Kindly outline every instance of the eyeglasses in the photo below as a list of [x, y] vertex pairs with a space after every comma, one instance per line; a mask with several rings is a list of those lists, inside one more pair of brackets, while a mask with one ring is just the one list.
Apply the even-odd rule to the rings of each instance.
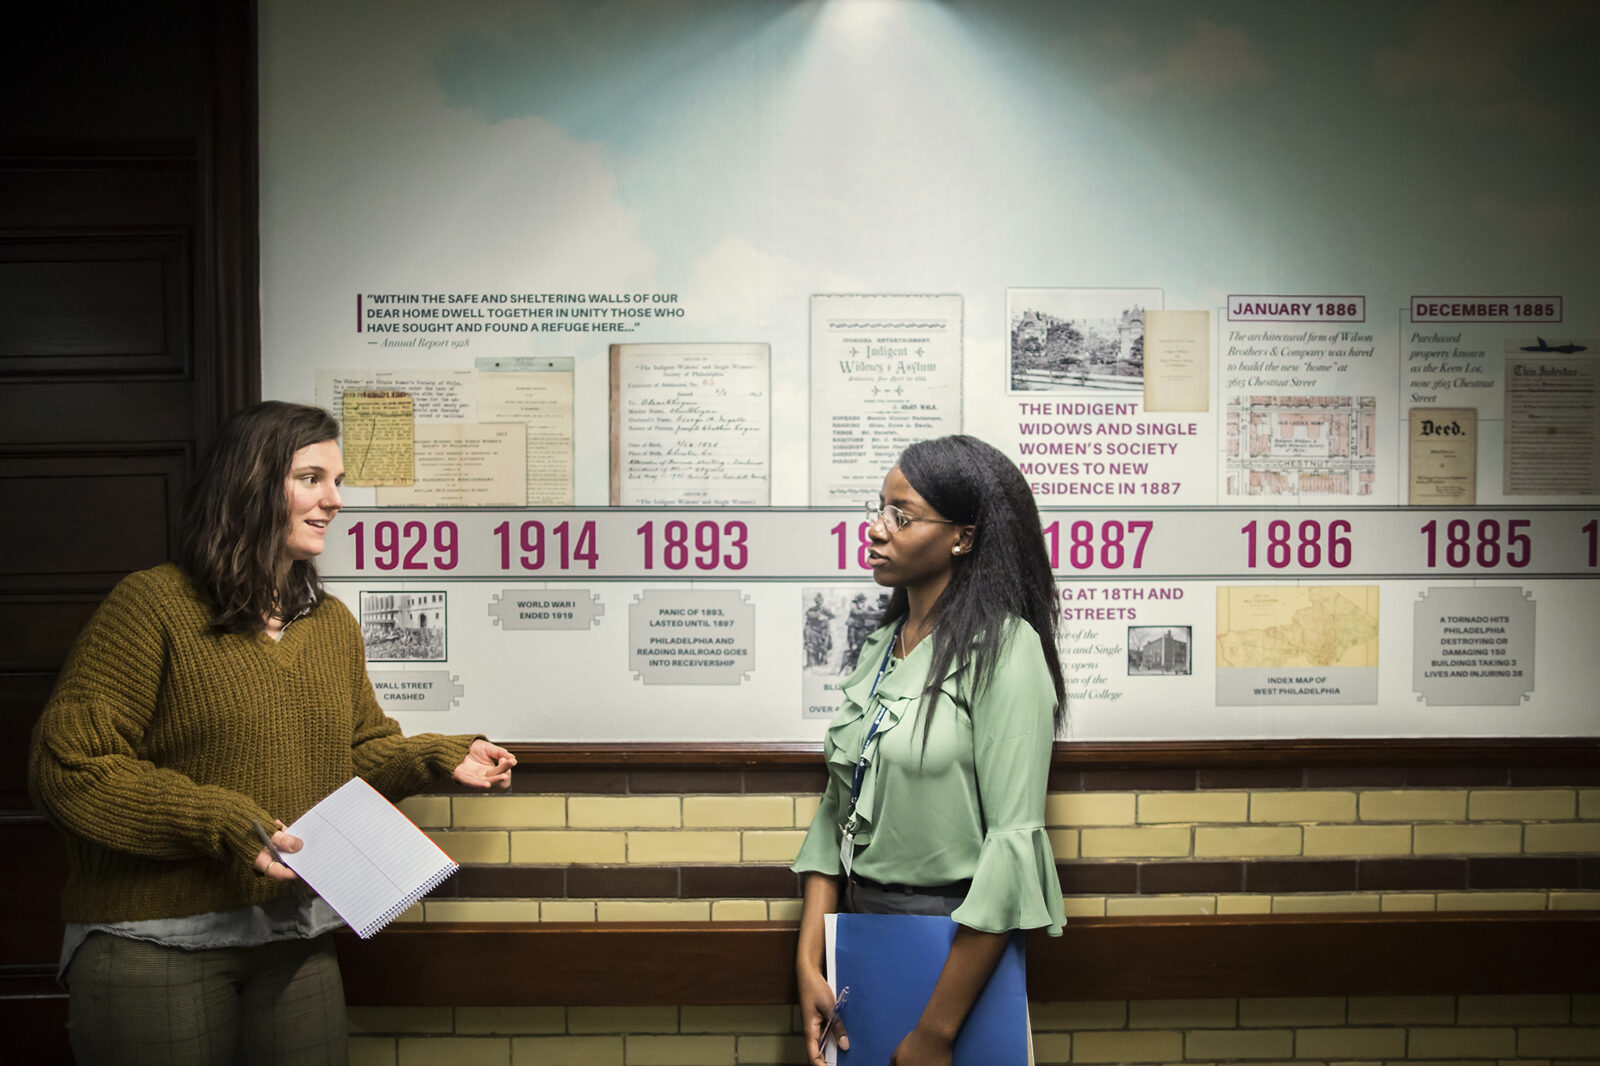
[[941, 524], [958, 524], [951, 520], [940, 518], [921, 517], [909, 515], [893, 504], [877, 505], [868, 502], [865, 507], [865, 515], [870, 525], [882, 521], [886, 531], [892, 535], [901, 531], [912, 522], [925, 522]]

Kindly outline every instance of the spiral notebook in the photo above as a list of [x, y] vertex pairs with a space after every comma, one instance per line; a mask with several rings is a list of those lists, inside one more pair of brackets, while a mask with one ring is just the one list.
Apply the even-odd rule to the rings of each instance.
[[358, 776], [340, 787], [287, 828], [304, 842], [301, 851], [282, 855], [283, 862], [320, 895], [363, 940], [374, 935], [459, 869], [456, 863], [383, 796]]

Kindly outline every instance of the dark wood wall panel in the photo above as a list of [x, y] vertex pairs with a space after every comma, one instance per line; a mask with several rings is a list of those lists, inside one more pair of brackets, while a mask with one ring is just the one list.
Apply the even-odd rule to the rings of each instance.
[[0, 376], [39, 375], [48, 377], [92, 374], [181, 376], [189, 369], [188, 295], [190, 284], [184, 236], [176, 233], [160, 238], [127, 237], [120, 239], [59, 241], [0, 240]]
[[[25, 816], [32, 817], [26, 789], [26, 772], [30, 736], [34, 724], [54, 685], [55, 673], [42, 671], [30, 674], [14, 673], [6, 675], [6, 683], [0, 690], [0, 819]], [[27, 877], [13, 878], [20, 883], [26, 883]]]
[[72, 641], [104, 595], [124, 573], [168, 559], [184, 484], [221, 419], [259, 396], [254, 8], [250, 0], [162, 0], [150, 6], [112, 0], [75, 0], [65, 5], [13, 5], [0, 38], [0, 99], [19, 105], [0, 108], [0, 483], [9, 519], [0, 530], [0, 848], [16, 870], [0, 893], [0, 1028], [29, 1048], [30, 1061], [68, 1061], [54, 976], [61, 927], [57, 914], [63, 873], [61, 841], [26, 797], [28, 736]]
[[7, 916], [7, 935], [0, 939], [0, 967], [28, 966], [59, 957], [63, 925], [59, 912], [60, 892], [65, 883], [66, 863], [64, 847], [57, 831], [41, 819], [0, 818], [0, 837], [9, 847], [23, 849], [30, 857], [31, 868], [27, 878], [9, 877], [0, 879], [0, 912]]
[[[25, 521], [0, 526], [0, 575], [9, 578], [33, 576], [83, 575], [85, 565], [94, 565], [102, 583], [105, 576], [121, 574], [167, 557], [168, 479], [158, 474], [106, 475], [83, 474], [52, 477], [0, 477], [0, 493], [13, 500], [28, 501]], [[80, 550], [87, 540], [100, 540], [91, 556]], [[32, 552], [18, 554], [30, 536], [38, 540]]]
[[[65, 261], [48, 258], [55, 249], [30, 247], [38, 257], [24, 260], [15, 244], [0, 250], [18, 259], [0, 264], [0, 372], [37, 371], [47, 373], [100, 371], [115, 368], [117, 364], [93, 357], [163, 355], [165, 347], [165, 316], [161, 314], [163, 282], [160, 260], [152, 258], [92, 261]], [[181, 370], [181, 365], [155, 365], [154, 370]], [[148, 362], [135, 361], [134, 369], [148, 369]]]
[[184, 226], [192, 223], [197, 189], [193, 143], [178, 145], [168, 142], [113, 145], [113, 155], [98, 155], [99, 146], [91, 143], [39, 146], [0, 141], [0, 225], [12, 238], [60, 236], [63, 227], [71, 227], [90, 237], [111, 228]]
[[[0, 663], [0, 671], [8, 675], [46, 673], [52, 676], [60, 667], [78, 633], [104, 597], [103, 591], [72, 596], [17, 594], [0, 595]], [[14, 676], [0, 677], [0, 701], [14, 695], [14, 686], [20, 683]]]
[[[1600, 916], [1593, 913], [1479, 913], [1474, 914], [1211, 916], [1188, 918], [1073, 918], [1058, 939], [1035, 933], [1027, 939], [1029, 998], [1045, 1001], [1287, 996], [1582, 993], [1600, 992]], [[789, 1004], [797, 1000], [793, 963], [797, 923], [569, 923], [565, 924], [441, 923], [399, 925], [366, 942], [341, 932], [339, 949], [348, 1003], [362, 1006]]]
[[9, 1047], [27, 1049], [28, 1066], [73, 1066], [76, 1062], [65, 1038], [67, 1003], [62, 990], [48, 977], [39, 976], [13, 979], [7, 982], [8, 997], [0, 1002], [0, 1017]]
[[174, 440], [197, 446], [196, 434], [204, 424], [198, 412], [185, 405], [196, 389], [192, 379], [169, 381], [141, 379], [114, 381], [86, 378], [70, 385], [70, 409], [63, 406], [63, 383], [33, 379], [9, 379], [0, 385], [0, 446], [33, 445], [57, 440], [51, 431], [69, 413], [75, 424], [70, 440], [59, 443], [137, 446], [170, 446]]
[[190, 444], [181, 441], [124, 447], [115, 451], [87, 445], [22, 451], [0, 448], [0, 496], [22, 502], [25, 521], [0, 524], [0, 591], [100, 591], [130, 571], [159, 564], [169, 558], [185, 476], [192, 463]]

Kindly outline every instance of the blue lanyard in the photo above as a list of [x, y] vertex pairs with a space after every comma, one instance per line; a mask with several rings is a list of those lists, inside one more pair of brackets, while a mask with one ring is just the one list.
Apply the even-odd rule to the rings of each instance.
[[[863, 740], [861, 752], [853, 773], [850, 801], [844, 825], [848, 831], [853, 825], [855, 812], [868, 763], [866, 752], [873, 738], [879, 729], [886, 712], [886, 704], [880, 702], [877, 712]], [[867, 699], [870, 704], [887, 670], [901, 632], [906, 624], [906, 618], [902, 618], [891, 638]]]

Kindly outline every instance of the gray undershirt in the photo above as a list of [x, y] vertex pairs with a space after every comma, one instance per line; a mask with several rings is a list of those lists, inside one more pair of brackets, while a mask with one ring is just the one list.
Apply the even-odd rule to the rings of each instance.
[[176, 918], [104, 923], [70, 923], [66, 926], [56, 980], [65, 985], [65, 977], [74, 955], [90, 933], [99, 932], [186, 950], [202, 950], [258, 946], [273, 941], [314, 938], [346, 924], [321, 897], [298, 891], [293, 896], [266, 904]]

